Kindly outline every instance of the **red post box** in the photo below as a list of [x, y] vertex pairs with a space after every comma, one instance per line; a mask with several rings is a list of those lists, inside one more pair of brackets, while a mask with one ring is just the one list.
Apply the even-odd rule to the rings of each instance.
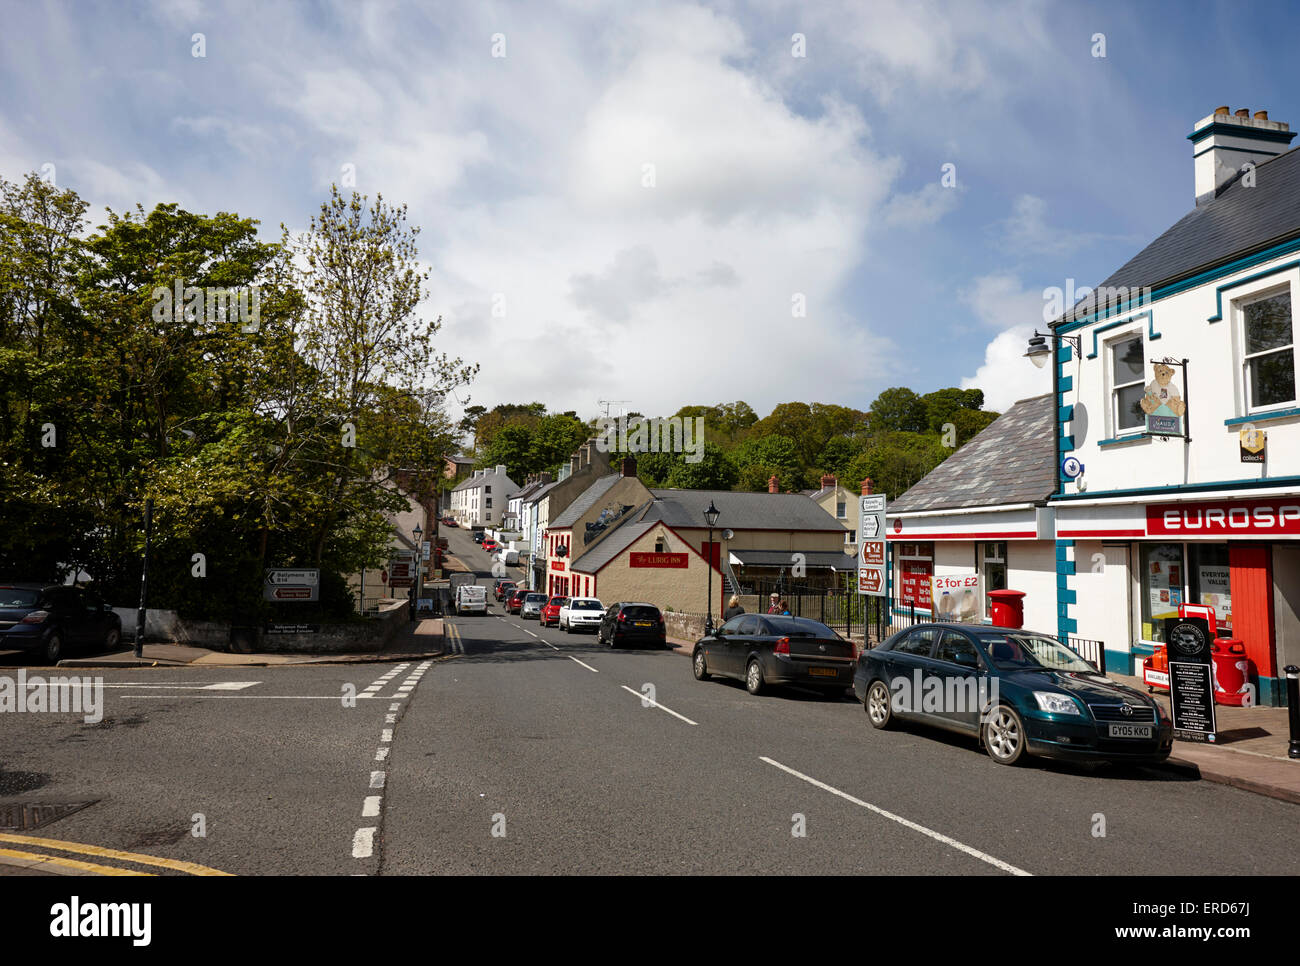
[[1252, 671], [1251, 662], [1246, 656], [1243, 640], [1234, 638], [1219, 638], [1211, 643], [1214, 702], [1218, 704], [1233, 706], [1248, 706], [1254, 704], [1254, 692], [1250, 682]]
[[991, 591], [987, 594], [991, 600], [992, 622], [996, 626], [1018, 629], [1022, 628], [1024, 623], [1023, 612], [1023, 598], [1026, 596], [1024, 592], [1008, 589]]

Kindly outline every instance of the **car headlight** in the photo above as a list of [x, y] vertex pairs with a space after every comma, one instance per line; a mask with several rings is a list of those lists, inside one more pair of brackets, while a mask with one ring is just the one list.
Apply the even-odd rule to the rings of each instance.
[[1033, 693], [1040, 710], [1047, 713], [1081, 715], [1081, 710], [1077, 702], [1071, 696], [1055, 692], [1034, 691]]

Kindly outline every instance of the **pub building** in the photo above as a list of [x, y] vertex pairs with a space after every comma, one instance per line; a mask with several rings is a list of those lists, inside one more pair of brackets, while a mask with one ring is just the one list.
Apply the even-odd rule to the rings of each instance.
[[1108, 669], [1140, 675], [1142, 659], [1164, 642], [1163, 621], [1186, 603], [1211, 605], [1221, 634], [1241, 639], [1254, 668], [1258, 704], [1275, 705], [1285, 702], [1283, 666], [1300, 662], [1300, 402], [1297, 398], [1294, 307], [1300, 285], [1300, 154], [1288, 148], [1295, 134], [1263, 113], [1221, 108], [1192, 128], [1196, 206], [1077, 305], [1050, 323], [1050, 334], [1032, 339], [1027, 357], [1040, 364], [1051, 357], [1056, 405], [1054, 518], [1057, 579], [1057, 632], [1105, 642]]

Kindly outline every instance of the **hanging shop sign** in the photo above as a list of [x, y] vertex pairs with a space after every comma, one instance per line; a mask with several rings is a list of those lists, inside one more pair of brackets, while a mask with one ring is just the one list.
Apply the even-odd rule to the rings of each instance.
[[[1139, 404], [1145, 415], [1146, 435], [1154, 436], [1187, 438], [1186, 427], [1186, 359], [1180, 362], [1170, 359], [1153, 362], [1153, 379], [1146, 385], [1144, 395]], [[1175, 378], [1181, 369], [1181, 379]]]
[[1251, 426], [1241, 430], [1239, 436], [1241, 463], [1264, 463], [1266, 459], [1267, 433]]

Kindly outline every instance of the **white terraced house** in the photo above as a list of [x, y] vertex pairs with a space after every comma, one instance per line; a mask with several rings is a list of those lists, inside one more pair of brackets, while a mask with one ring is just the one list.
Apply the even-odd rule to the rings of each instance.
[[510, 497], [520, 489], [506, 474], [506, 466], [498, 465], [492, 469], [477, 469], [452, 490], [450, 511], [458, 524], [469, 527], [494, 526], [502, 522]]

